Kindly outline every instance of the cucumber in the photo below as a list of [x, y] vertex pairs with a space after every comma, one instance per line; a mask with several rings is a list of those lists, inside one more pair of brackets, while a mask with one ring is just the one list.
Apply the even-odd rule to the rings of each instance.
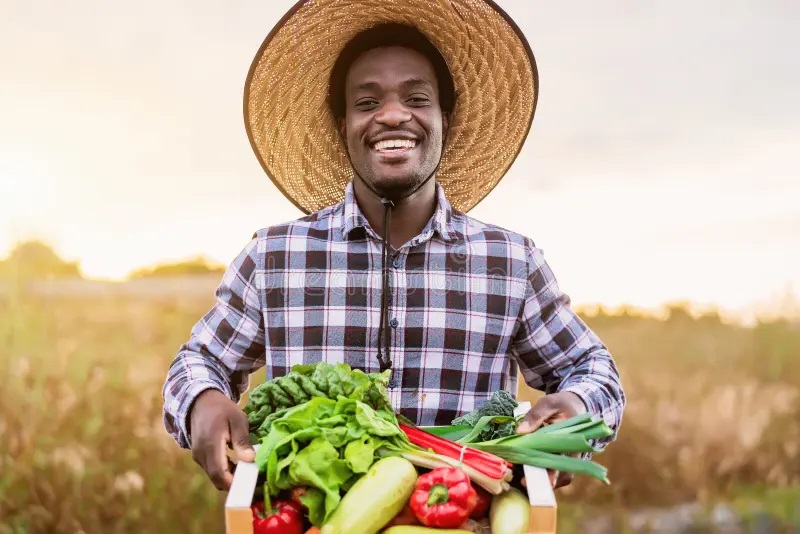
[[511, 488], [503, 493], [493, 497], [490, 507], [490, 522], [492, 534], [527, 534], [528, 532], [531, 512], [529, 500], [522, 492], [515, 488]]
[[406, 526], [394, 526], [384, 530], [382, 534], [473, 534], [472, 531], [456, 529], [447, 529], [431, 528], [420, 526]]
[[327, 522], [321, 527], [321, 534], [375, 534], [395, 517], [405, 506], [413, 492], [417, 479], [417, 473], [413, 464], [404, 458], [396, 457], [387, 457], [379, 460], [372, 465], [366, 474], [359, 479], [345, 495]]

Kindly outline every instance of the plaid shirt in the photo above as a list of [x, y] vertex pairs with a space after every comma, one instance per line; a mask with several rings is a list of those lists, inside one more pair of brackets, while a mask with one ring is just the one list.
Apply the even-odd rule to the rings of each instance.
[[[598, 443], [601, 447], [616, 437], [625, 401], [615, 363], [603, 344], [569, 306], [569, 298], [559, 290], [554, 275], [531, 239], [478, 221], [452, 209], [437, 182], [437, 206], [433, 217], [419, 235], [390, 254], [389, 331], [393, 372], [389, 393], [394, 409], [421, 425], [442, 425], [482, 404], [499, 388], [515, 393], [518, 370], [530, 386], [547, 392], [570, 391], [580, 396], [591, 413], [603, 416], [616, 434]], [[228, 268], [216, 292], [216, 304], [195, 326], [171, 365], [163, 390], [165, 427], [181, 447], [191, 447], [186, 421], [191, 403], [201, 391], [215, 387], [237, 402], [248, 387], [250, 374], [265, 365], [267, 380], [287, 373], [293, 365], [318, 362], [345, 363], [369, 373], [380, 370], [376, 356], [381, 297], [381, 240], [358, 208], [350, 182], [343, 202], [294, 221], [260, 230]]]

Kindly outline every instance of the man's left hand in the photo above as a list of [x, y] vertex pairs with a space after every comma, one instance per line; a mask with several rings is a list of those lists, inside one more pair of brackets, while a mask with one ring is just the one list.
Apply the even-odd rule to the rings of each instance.
[[[528, 412], [518, 426], [517, 432], [521, 434], [530, 433], [538, 429], [544, 424], [552, 424], [569, 418], [587, 411], [585, 404], [577, 395], [571, 392], [558, 392], [546, 395], [539, 399]], [[554, 489], [569, 485], [574, 477], [571, 473], [562, 473], [547, 469]], [[573, 454], [574, 457], [579, 457], [579, 454]]]

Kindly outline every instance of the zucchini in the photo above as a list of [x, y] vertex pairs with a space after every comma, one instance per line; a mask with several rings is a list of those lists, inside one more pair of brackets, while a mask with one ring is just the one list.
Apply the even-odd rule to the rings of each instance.
[[512, 488], [507, 491], [499, 495], [495, 495], [492, 500], [489, 516], [492, 534], [527, 534], [530, 526], [530, 515], [531, 511], [529, 499], [522, 492], [515, 488]]
[[382, 534], [472, 534], [470, 530], [450, 529], [431, 528], [420, 526], [411, 526], [405, 525], [403, 526], [395, 526], [388, 529], [384, 530]]
[[329, 519], [321, 528], [321, 534], [375, 534], [392, 520], [405, 506], [413, 492], [417, 479], [417, 473], [413, 464], [402, 457], [385, 457], [374, 463], [365, 475], [358, 480], [343, 497], [340, 503]]

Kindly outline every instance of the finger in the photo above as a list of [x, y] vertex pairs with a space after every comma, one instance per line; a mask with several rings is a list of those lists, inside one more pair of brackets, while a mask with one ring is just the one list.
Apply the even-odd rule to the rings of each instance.
[[556, 489], [569, 485], [573, 480], [573, 473], [560, 473], [558, 477], [557, 481], [554, 487]]
[[[203, 445], [195, 444], [192, 454], [194, 461], [204, 470], [211, 481], [218, 490], [226, 490], [224, 474], [225, 470], [219, 462], [219, 456], [217, 450], [219, 448], [212, 445]], [[226, 463], [228, 461], [226, 456]]]
[[249, 423], [245, 414], [237, 409], [237, 414], [230, 417], [229, 424], [230, 428], [231, 444], [238, 461], [253, 462], [255, 459], [255, 451], [250, 442]]
[[550, 406], [547, 403], [540, 401], [532, 408], [528, 412], [520, 423], [517, 429], [517, 433], [530, 433], [541, 427], [544, 422], [558, 414], [558, 409]]
[[549, 480], [551, 485], [551, 487], [555, 488], [559, 475], [559, 471], [548, 469], [547, 471]]
[[219, 443], [214, 453], [215, 464], [218, 471], [218, 478], [222, 487], [218, 486], [218, 489], [226, 490], [229, 489], [232, 483], [233, 475], [229, 467], [230, 460], [227, 454], [227, 445], [230, 440], [229, 434], [227, 431]]
[[232, 474], [228, 466], [229, 460], [226, 453], [227, 435], [226, 431], [221, 437], [213, 441], [209, 444], [201, 458], [202, 464], [207, 474], [214, 485], [217, 489], [223, 491], [229, 489], [232, 482]]

